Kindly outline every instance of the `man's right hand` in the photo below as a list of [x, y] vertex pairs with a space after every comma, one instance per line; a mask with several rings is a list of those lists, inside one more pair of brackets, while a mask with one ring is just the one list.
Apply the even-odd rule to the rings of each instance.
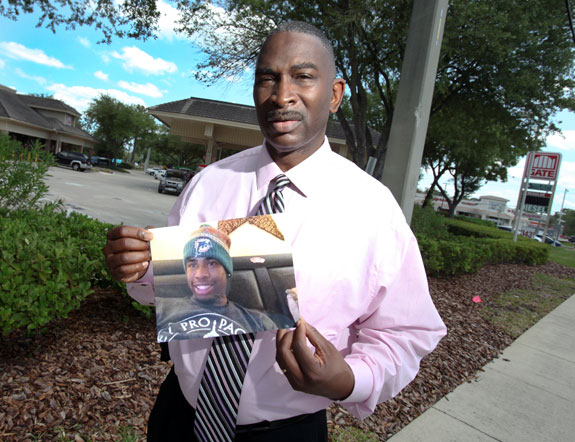
[[110, 272], [112, 277], [118, 281], [126, 283], [135, 281], [139, 279], [146, 273], [151, 259], [150, 242], [153, 238], [153, 233], [146, 229], [128, 226], [120, 226], [108, 231], [106, 245], [103, 250], [106, 257], [106, 263]]

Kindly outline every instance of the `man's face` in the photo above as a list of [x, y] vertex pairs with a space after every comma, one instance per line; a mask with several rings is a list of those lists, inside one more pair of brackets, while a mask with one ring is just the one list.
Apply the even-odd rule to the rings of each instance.
[[191, 258], [186, 263], [186, 275], [189, 287], [192, 292], [195, 299], [200, 302], [212, 305], [221, 306], [227, 304], [227, 297], [226, 293], [227, 283], [227, 274], [224, 268], [217, 260], [210, 258]]
[[[291, 32], [279, 32], [271, 37], [262, 48], [257, 63], [253, 93], [259, 124], [266, 141], [272, 157], [282, 169], [286, 170], [302, 161], [318, 149], [324, 141], [326, 126], [330, 112], [336, 112], [342, 99], [344, 88], [344, 80], [336, 79], [332, 61], [327, 51], [317, 37], [303, 33]], [[282, 159], [289, 159], [286, 169], [280, 164]]]

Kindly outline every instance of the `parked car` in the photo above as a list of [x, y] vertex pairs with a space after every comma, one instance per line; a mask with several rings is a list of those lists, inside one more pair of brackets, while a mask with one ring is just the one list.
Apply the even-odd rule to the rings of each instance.
[[155, 170], [152, 176], [157, 180], [160, 179], [166, 175], [166, 170], [161, 169], [159, 170]]
[[108, 158], [99, 156], [92, 156], [91, 158], [91, 162], [93, 166], [108, 166], [110, 165], [112, 161]]
[[55, 155], [57, 164], [64, 167], [69, 167], [76, 171], [84, 171], [92, 168], [92, 164], [88, 155], [79, 152], [75, 152], [61, 151]]
[[[557, 247], [561, 247], [562, 245], [560, 241], [557, 241], [551, 237], [547, 235], [546, 235], [545, 239], [545, 243]], [[539, 242], [543, 242], [542, 237], [542, 235], [534, 235], [534, 237], [533, 238], [537, 240]]]
[[165, 176], [161, 177], [158, 189], [158, 193], [170, 192], [179, 195], [182, 191], [186, 184], [188, 180], [189, 172], [185, 170], [175, 169], [169, 169], [165, 172]]
[[155, 172], [159, 170], [163, 170], [163, 168], [161, 167], [150, 167], [145, 170], [146, 175], [147, 174], [154, 176]]

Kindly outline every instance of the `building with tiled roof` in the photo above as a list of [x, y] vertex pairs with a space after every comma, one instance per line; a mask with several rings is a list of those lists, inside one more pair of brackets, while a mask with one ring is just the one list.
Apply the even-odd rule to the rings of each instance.
[[74, 126], [81, 115], [73, 108], [59, 100], [50, 98], [19, 94], [13, 89], [0, 85], [0, 131], [8, 134], [12, 137], [26, 143], [38, 139], [51, 152], [56, 153], [62, 150], [70, 150], [82, 152], [91, 150], [96, 142], [95, 138], [85, 131]]
[[[169, 128], [171, 133], [179, 136], [185, 141], [206, 146], [206, 163], [210, 163], [221, 158], [224, 150], [237, 151], [262, 144], [263, 140], [254, 106], [250, 106], [226, 102], [191, 97], [186, 99], [166, 103], [147, 108], [150, 113]], [[327, 135], [333, 151], [347, 156], [347, 147], [343, 130], [338, 122], [329, 122], [327, 130]]]

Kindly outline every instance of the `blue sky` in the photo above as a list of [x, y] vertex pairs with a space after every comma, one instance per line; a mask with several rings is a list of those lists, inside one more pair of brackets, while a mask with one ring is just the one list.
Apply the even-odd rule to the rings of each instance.
[[[69, 32], [60, 26], [55, 34], [43, 28], [35, 28], [35, 16], [23, 15], [16, 23], [0, 16], [0, 84], [14, 88], [20, 93], [40, 93], [51, 94], [81, 112], [85, 110], [90, 102], [100, 94], [108, 94], [126, 103], [150, 106], [193, 96], [252, 105], [251, 86], [250, 82], [251, 72], [247, 71], [244, 79], [227, 79], [209, 87], [193, 78], [196, 64], [203, 59], [200, 46], [173, 33], [172, 27], [176, 14], [173, 8], [160, 0], [162, 15], [158, 40], [143, 41], [114, 39], [110, 45], [96, 44], [101, 38], [100, 33], [86, 26]], [[560, 210], [565, 188], [569, 190], [565, 199], [565, 208], [575, 209], [575, 114], [566, 112], [555, 116], [562, 133], [548, 137], [545, 151], [561, 153], [563, 157], [556, 194], [553, 206], [553, 212]], [[511, 207], [516, 205], [525, 158], [508, 171], [509, 178], [506, 183], [487, 183], [473, 196], [494, 195], [508, 199]], [[419, 184], [420, 189], [430, 183], [429, 177], [424, 177]]]

